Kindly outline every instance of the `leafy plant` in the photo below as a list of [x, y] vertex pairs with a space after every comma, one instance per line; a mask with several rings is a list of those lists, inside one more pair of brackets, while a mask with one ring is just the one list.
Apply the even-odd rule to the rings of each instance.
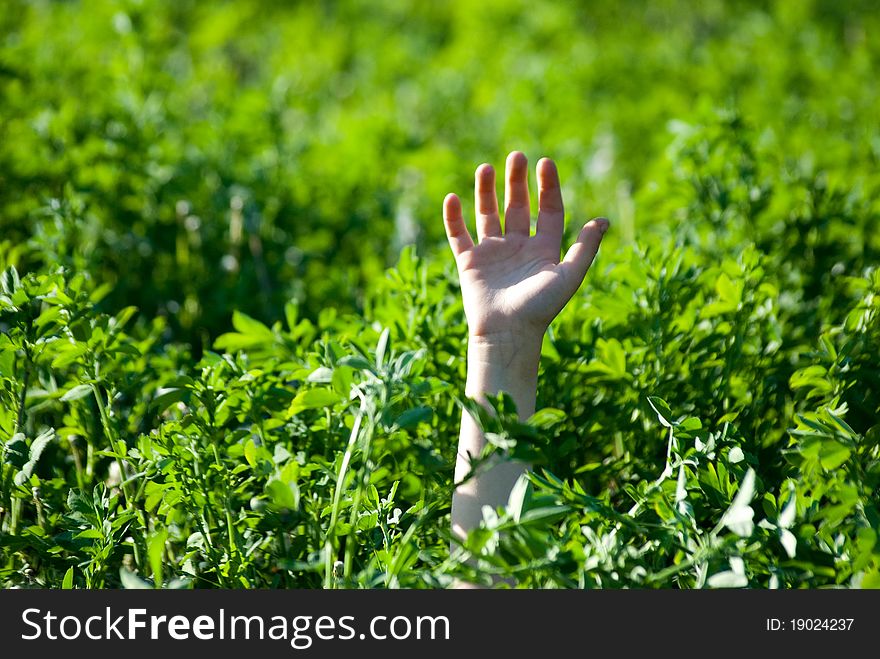
[[[392, 4], [128, 2], [34, 3], [14, 0], [0, 14], [0, 373], [0, 582], [4, 587], [129, 588], [445, 588], [458, 579], [504, 587], [577, 588], [880, 587], [880, 225], [876, 70], [878, 14], [868, 6], [788, 2], [703, 4], [467, 2]], [[463, 189], [474, 164], [511, 148], [554, 156], [568, 183], [564, 191], [573, 221], [603, 213], [613, 224], [586, 284], [544, 338], [537, 414], [522, 423], [504, 393], [494, 399], [492, 415], [464, 398], [466, 332], [455, 269], [440, 252], [439, 202], [447, 189]], [[476, 414], [490, 442], [483, 461], [502, 449], [536, 466], [465, 540], [453, 538], [449, 529], [452, 471], [462, 410]]]

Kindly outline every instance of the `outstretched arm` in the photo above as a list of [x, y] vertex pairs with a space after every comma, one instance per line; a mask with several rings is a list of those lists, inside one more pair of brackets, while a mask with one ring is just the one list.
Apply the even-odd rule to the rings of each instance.
[[[495, 172], [489, 164], [480, 165], [475, 172], [476, 228], [478, 243], [474, 243], [462, 216], [461, 202], [455, 194], [446, 195], [443, 211], [447, 236], [457, 263], [469, 333], [468, 341], [466, 394], [486, 406], [486, 394], [510, 393], [522, 420], [534, 413], [540, 352], [544, 332], [581, 284], [597, 252], [609, 222], [601, 217], [590, 221], [582, 229], [577, 239], [560, 261], [565, 216], [556, 165], [546, 157], [537, 163], [539, 210], [535, 235], [531, 235], [531, 226], [526, 156], [514, 151], [506, 158], [504, 228], [503, 234], [495, 189]], [[460, 538], [481, 522], [483, 505], [495, 507], [506, 503], [513, 484], [528, 465], [502, 460], [463, 483], [470, 470], [470, 459], [480, 455], [486, 441], [468, 412], [463, 413], [455, 474], [456, 489], [452, 501], [452, 529]]]

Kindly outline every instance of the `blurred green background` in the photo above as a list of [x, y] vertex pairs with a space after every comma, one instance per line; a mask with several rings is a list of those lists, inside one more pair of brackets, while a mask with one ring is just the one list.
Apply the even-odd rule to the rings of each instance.
[[[224, 2], [104, 0], [73, 2], [6, 0], [0, 13], [0, 241], [6, 242], [6, 260], [25, 270], [55, 263], [69, 265], [113, 286], [105, 305], [110, 311], [133, 303], [148, 316], [168, 316], [170, 338], [191, 342], [197, 354], [229, 326], [232, 308], [271, 322], [281, 317], [284, 301], [296, 299], [307, 317], [328, 306], [361, 311], [365, 286], [413, 242], [423, 254], [445, 250], [439, 207], [446, 191], [462, 193], [468, 211], [473, 168], [484, 160], [500, 166], [510, 149], [523, 149], [533, 165], [544, 154], [558, 160], [571, 225], [600, 214], [614, 222], [605, 250], [680, 230], [687, 219], [673, 212], [669, 147], [717, 110], [753, 131], [752, 142], [775, 177], [821, 178], [821, 186], [874, 190], [880, 157], [878, 72], [880, 16], [875, 3], [816, 0], [800, 2], [543, 2], [508, 0], [430, 2]], [[879, 238], [862, 223], [857, 232], [842, 232], [854, 259], [877, 253]], [[718, 166], [743, 167], [741, 156]]]
[[[871, 1], [366, 2], [2, 1], [0, 20], [0, 586], [425, 587], [506, 575], [526, 587], [880, 587], [880, 84], [880, 7]], [[571, 235], [591, 216], [607, 215], [612, 225], [587, 281], [544, 337], [537, 415], [524, 427], [501, 401], [491, 436], [515, 440], [514, 455], [536, 465], [529, 521], [501, 510], [450, 552], [449, 511], [466, 367], [466, 330], [455, 271], [439, 209], [447, 191], [459, 192], [470, 217], [473, 170], [485, 160], [499, 168], [512, 149], [558, 160]], [[752, 521], [731, 525], [730, 510]]]

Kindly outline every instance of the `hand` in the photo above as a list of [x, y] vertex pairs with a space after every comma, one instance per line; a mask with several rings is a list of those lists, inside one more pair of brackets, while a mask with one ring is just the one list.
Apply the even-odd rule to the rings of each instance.
[[495, 188], [495, 173], [490, 164], [479, 165], [475, 173], [476, 226], [479, 243], [475, 245], [462, 216], [461, 202], [455, 193], [446, 196], [443, 209], [446, 233], [457, 263], [469, 333], [472, 339], [517, 343], [523, 339], [540, 338], [551, 322], [579, 288], [597, 252], [609, 222], [603, 218], [593, 219], [584, 226], [575, 242], [560, 261], [561, 243], [564, 225], [564, 211], [557, 169], [552, 160], [543, 157], [537, 164], [539, 207], [536, 235], [530, 236], [530, 212], [526, 156], [516, 150], [508, 156], [506, 164], [505, 233], [502, 232]]
[[[505, 391], [512, 397], [521, 420], [534, 414], [541, 343], [546, 328], [580, 286], [596, 254], [609, 222], [601, 218], [588, 221], [563, 259], [559, 261], [564, 223], [564, 212], [557, 171], [551, 159], [541, 159], [537, 166], [539, 210], [536, 235], [531, 236], [526, 157], [520, 151], [509, 154], [506, 165], [505, 232], [502, 236], [493, 168], [485, 163], [475, 173], [476, 225], [479, 244], [475, 245], [463, 219], [460, 199], [454, 194], [447, 195], [443, 207], [447, 236], [457, 262], [469, 332], [465, 394], [486, 406], [488, 394]], [[499, 460], [483, 473], [472, 475], [472, 459], [484, 450], [486, 439], [470, 414], [463, 412], [455, 474], [456, 487], [452, 503], [452, 528], [459, 538], [481, 523], [483, 506], [496, 507], [505, 503], [515, 482], [528, 466], [519, 462]]]

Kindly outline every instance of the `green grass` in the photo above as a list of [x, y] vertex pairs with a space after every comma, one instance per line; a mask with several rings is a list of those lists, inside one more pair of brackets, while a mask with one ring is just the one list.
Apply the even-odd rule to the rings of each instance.
[[[880, 13], [866, 2], [629, 3], [258, 3], [106, 2], [8, 2], [0, 18], [0, 582], [6, 587], [431, 587], [510, 576], [525, 587], [880, 587], [880, 269], [880, 131], [877, 126]], [[550, 329], [544, 345], [536, 416], [521, 424], [504, 396], [482, 421], [492, 443], [536, 464], [534, 474], [464, 542], [450, 549], [449, 510], [465, 365], [466, 326], [438, 212], [445, 192], [469, 193], [474, 166], [515, 149], [558, 160], [571, 226], [597, 214], [613, 223], [585, 286]]]

